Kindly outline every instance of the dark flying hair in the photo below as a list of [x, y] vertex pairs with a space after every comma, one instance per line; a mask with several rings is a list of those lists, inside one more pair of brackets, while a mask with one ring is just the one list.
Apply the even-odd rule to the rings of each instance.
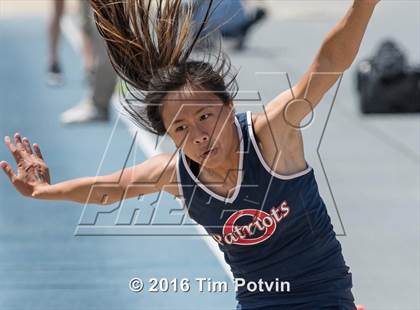
[[[90, 0], [98, 30], [105, 41], [108, 54], [112, 65], [119, 76], [123, 81], [126, 89], [123, 93], [121, 104], [123, 110], [135, 124], [156, 135], [164, 135], [166, 131], [161, 115], [162, 102], [168, 93], [174, 91], [198, 90], [211, 92], [226, 104], [230, 102], [236, 96], [238, 88], [236, 81], [237, 74], [230, 74], [232, 66], [228, 56], [223, 52], [220, 44], [213, 55], [213, 50], [205, 47], [215, 30], [209, 31], [208, 26], [209, 19], [217, 6], [214, 0], [198, 1], [205, 4], [206, 14], [202, 21], [194, 21], [194, 0]], [[198, 50], [201, 45], [202, 49]]]

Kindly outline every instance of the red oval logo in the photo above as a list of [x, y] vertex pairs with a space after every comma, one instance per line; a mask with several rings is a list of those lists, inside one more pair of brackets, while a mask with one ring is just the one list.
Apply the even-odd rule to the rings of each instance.
[[[227, 219], [223, 228], [223, 238], [226, 244], [249, 245], [254, 245], [262, 242], [269, 238], [274, 232], [277, 226], [277, 221], [269, 214], [263, 211], [255, 209], [244, 209], [236, 212]], [[239, 219], [246, 216], [252, 217], [252, 221], [248, 224], [240, 226], [235, 225], [238, 220]], [[253, 237], [257, 232], [257, 230], [263, 232], [263, 234], [257, 237]]]

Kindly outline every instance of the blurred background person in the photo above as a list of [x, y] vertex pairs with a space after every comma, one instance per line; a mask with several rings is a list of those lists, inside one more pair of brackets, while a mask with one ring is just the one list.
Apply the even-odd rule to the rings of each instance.
[[[237, 50], [244, 50], [246, 42], [250, 29], [266, 18], [267, 14], [265, 9], [262, 7], [257, 7], [252, 9], [246, 7], [243, 0], [231, 0], [227, 1], [219, 0], [215, 0], [212, 7], [213, 7], [208, 25], [204, 32], [204, 35], [212, 32], [216, 30], [220, 31], [221, 36], [226, 39], [234, 42], [233, 48]], [[203, 19], [205, 15], [209, 0], [195, 0], [195, 20], [199, 21]]]
[[91, 42], [91, 46], [93, 56], [91, 68], [86, 69], [88, 73], [89, 87], [87, 95], [75, 106], [62, 113], [60, 119], [63, 124], [74, 124], [87, 123], [95, 121], [108, 121], [110, 112], [111, 100], [117, 80], [116, 74], [110, 62], [106, 51], [105, 44], [98, 32], [93, 17], [93, 13], [88, 1], [80, 1], [81, 26], [84, 40], [86, 42]]
[[[48, 24], [48, 56], [47, 83], [51, 86], [61, 86], [64, 82], [64, 77], [61, 60], [59, 54], [59, 46], [61, 34], [61, 23], [65, 8], [65, 0], [50, 0], [50, 14]], [[89, 36], [83, 34], [83, 53], [84, 69], [88, 77], [90, 76], [93, 68], [92, 44]], [[87, 1], [79, 1], [83, 3]]]
[[[51, 86], [61, 86], [64, 82], [64, 76], [59, 54], [59, 50], [61, 33], [61, 23], [65, 8], [65, 0], [51, 0], [50, 13], [48, 25], [48, 66], [47, 83]], [[92, 44], [89, 37], [83, 34], [82, 36], [83, 40], [83, 53], [84, 69], [88, 77], [92, 74], [93, 64], [93, 57]]]
[[61, 30], [60, 24], [64, 9], [64, 0], [51, 0], [51, 12], [49, 17], [48, 30], [49, 43], [48, 48], [48, 70], [47, 83], [52, 86], [60, 85], [63, 84], [63, 78], [61, 64], [59, 58], [58, 51], [58, 47], [60, 38]]

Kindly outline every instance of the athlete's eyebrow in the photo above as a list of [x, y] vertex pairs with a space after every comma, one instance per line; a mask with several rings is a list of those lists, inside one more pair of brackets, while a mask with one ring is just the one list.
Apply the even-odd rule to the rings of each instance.
[[[198, 112], [194, 113], [197, 115], [198, 114], [209, 107], [206, 106], [204, 107], [203, 107], [196, 111]], [[177, 124], [177, 123], [185, 121], [182, 119], [178, 119], [174, 121], [173, 124]]]

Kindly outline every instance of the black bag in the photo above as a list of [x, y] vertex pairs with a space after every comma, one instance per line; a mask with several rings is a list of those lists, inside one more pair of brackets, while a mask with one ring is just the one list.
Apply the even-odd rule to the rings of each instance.
[[407, 113], [420, 112], [420, 66], [411, 68], [407, 64], [406, 57], [400, 48], [393, 41], [387, 40], [381, 44], [376, 54], [371, 58], [360, 63], [357, 69], [357, 89], [359, 93], [361, 111], [364, 113]]

